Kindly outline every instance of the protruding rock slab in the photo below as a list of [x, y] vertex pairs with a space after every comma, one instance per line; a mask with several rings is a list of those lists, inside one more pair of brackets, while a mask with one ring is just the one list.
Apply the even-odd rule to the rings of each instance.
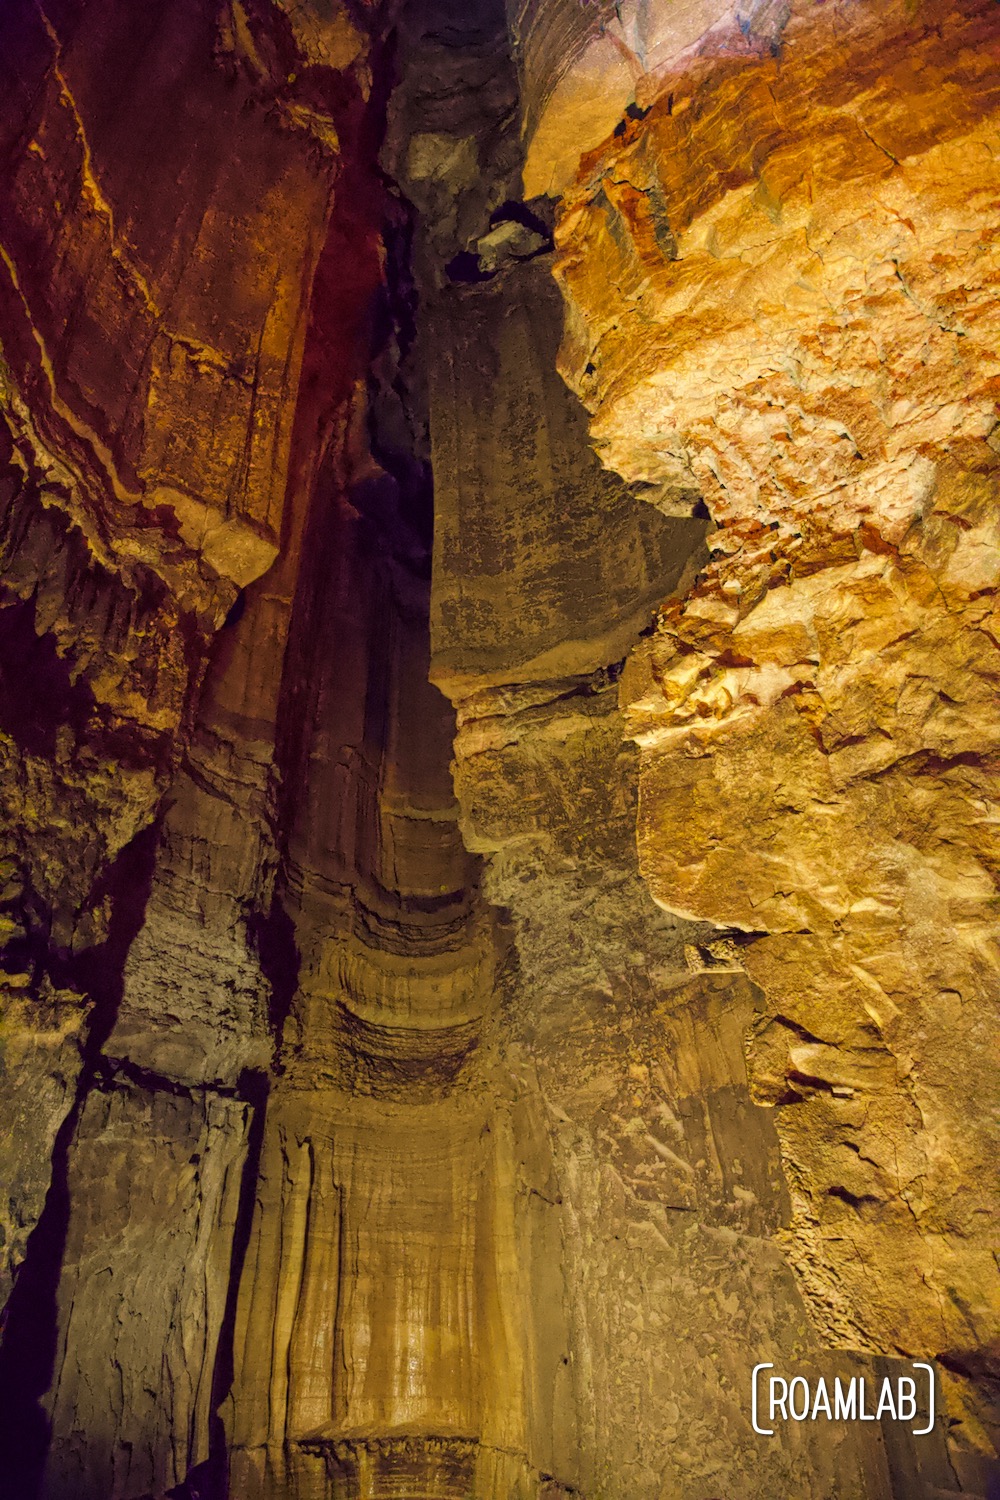
[[208, 1458], [216, 1349], [225, 1306], [250, 1109], [240, 1101], [211, 1095], [152, 1093], [125, 1084], [88, 1095], [70, 1155], [68, 1173], [69, 1225], [58, 1295], [59, 1323], [56, 1382], [49, 1401], [54, 1432], [43, 1492], [54, 1500], [104, 1500], [109, 1495], [161, 1494], [183, 1481], [191, 1468]]

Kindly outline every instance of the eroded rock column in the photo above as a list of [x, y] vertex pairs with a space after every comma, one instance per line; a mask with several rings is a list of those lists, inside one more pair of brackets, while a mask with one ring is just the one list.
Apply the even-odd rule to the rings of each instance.
[[553, 1444], [570, 1443], [574, 1427], [571, 1388], [554, 1375], [566, 1347], [565, 1300], [558, 1249], [530, 1209], [530, 1184], [549, 1175], [546, 1132], [528, 1103], [517, 1099], [499, 1066], [500, 946], [494, 916], [478, 895], [478, 867], [462, 845], [448, 765], [454, 717], [428, 678], [427, 582], [416, 537], [403, 517], [394, 531], [384, 521], [397, 487], [369, 456], [367, 475], [344, 497], [326, 498], [322, 549], [296, 625], [311, 665], [288, 804], [294, 821], [285, 861], [299, 967], [270, 1101], [236, 1321], [234, 1385], [227, 1409], [232, 1485], [247, 1497], [533, 1495]]

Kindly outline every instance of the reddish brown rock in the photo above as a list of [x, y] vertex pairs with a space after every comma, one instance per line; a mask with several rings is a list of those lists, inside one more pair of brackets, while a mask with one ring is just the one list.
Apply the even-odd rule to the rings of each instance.
[[[313, 480], [331, 424], [344, 431], [346, 403], [368, 352], [358, 329], [377, 279], [378, 198], [356, 190], [368, 86], [368, 43], [350, 20], [234, 3], [144, 17], [131, 6], [11, 6], [3, 19], [0, 223], [0, 484], [2, 566], [0, 720], [4, 813], [3, 964], [16, 991], [3, 1012], [3, 1298], [28, 1249], [30, 1273], [14, 1293], [3, 1354], [5, 1465], [25, 1495], [37, 1484], [49, 1419], [53, 1430], [46, 1493], [163, 1493], [206, 1458], [247, 1126], [275, 1045], [260, 954], [274, 887], [274, 741], [282, 662]], [[347, 241], [351, 268], [332, 297], [321, 292]], [[283, 543], [282, 572], [252, 591]], [[114, 1400], [104, 1394], [116, 1367], [126, 1373]], [[226, 624], [203, 690], [213, 633]], [[109, 1152], [121, 1166], [112, 1182], [103, 1175]], [[110, 1279], [91, 1279], [96, 1256]]]

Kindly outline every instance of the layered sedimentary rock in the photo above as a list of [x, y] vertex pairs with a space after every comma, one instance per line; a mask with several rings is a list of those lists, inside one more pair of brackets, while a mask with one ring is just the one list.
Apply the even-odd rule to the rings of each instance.
[[[759, 7], [418, 2], [392, 7], [192, 0], [162, 15], [131, 6], [18, 2], [5, 17], [0, 299], [0, 719], [6, 844], [2, 855], [3, 1227], [9, 1298], [0, 1361], [0, 1466], [18, 1499], [531, 1500], [794, 1495], [845, 1500], [986, 1493], [988, 1137], [984, 1121], [990, 950], [993, 489], [989, 15]], [[930, 1438], [913, 1442], [895, 1423], [751, 1428], [750, 1371], [761, 1359], [806, 1376], [897, 1373], [912, 1354], [936, 1356], [949, 1401]]]
[[[295, 403], [313, 272], [323, 239], [336, 160], [332, 108], [314, 74], [303, 93], [287, 81], [298, 55], [282, 15], [200, 7], [140, 19], [131, 6], [17, 7], [4, 16], [0, 317], [0, 385], [2, 389], [4, 712], [6, 925], [35, 981], [17, 980], [3, 1023], [23, 1082], [22, 995], [38, 992], [39, 1017], [73, 993], [82, 1015], [93, 1000], [78, 959], [107, 947], [116, 857], [151, 820], [187, 733], [209, 641], [242, 588], [269, 566], [281, 537]], [[70, 1085], [44, 1109], [47, 1125], [36, 1133], [18, 1114], [4, 1142], [37, 1140], [45, 1157], [74, 1094]], [[9, 1234], [5, 1251], [16, 1268], [34, 1212]], [[43, 971], [55, 964], [60, 1002], [45, 999]], [[70, 1049], [63, 1069], [69, 1082], [78, 1066]]]
[[[432, 675], [456, 704], [455, 779], [466, 843], [485, 857], [484, 891], [509, 917], [513, 949], [505, 1062], [517, 1087], [540, 1100], [551, 1138], [552, 1169], [545, 1192], [558, 1232], [571, 1309], [568, 1357], [585, 1394], [578, 1454], [555, 1478], [582, 1493], [883, 1494], [952, 1481], [940, 1448], [891, 1455], [847, 1430], [837, 1446], [816, 1429], [764, 1442], [751, 1431], [746, 1393], [758, 1358], [843, 1375], [853, 1357], [824, 1354], [780, 1245], [793, 1216], [771, 1112], [749, 1096], [743, 1049], [758, 999], [739, 969], [743, 935], [735, 925], [674, 918], [657, 909], [638, 875], [635, 840], [638, 756], [627, 743], [618, 698], [624, 657], [660, 597], [687, 590], [704, 554], [695, 480], [669, 491], [602, 472], [585, 439], [583, 407], [560, 384], [555, 367], [561, 324], [540, 204], [507, 204], [468, 228], [461, 221], [472, 191], [459, 185], [451, 238], [439, 232], [418, 251], [429, 303], [424, 321], [435, 492], [435, 562], [432, 599]], [[455, 161], [469, 127], [454, 88], [445, 95], [453, 116], [452, 150], [439, 146], [441, 161]], [[536, 231], [532, 247], [496, 254], [499, 229], [518, 220]], [[448, 115], [439, 100], [434, 125], [443, 136]]]
[[[660, 616], [621, 679], [627, 723], [641, 750], [639, 840], [642, 875], [663, 908], [741, 931], [740, 962], [763, 991], [746, 1050], [754, 1099], [774, 1108], [794, 1206], [786, 1243], [817, 1326], [832, 1344], [940, 1358], [958, 1445], [986, 1452], [999, 1287], [990, 1241], [996, 1214], [995, 903], [996, 502], [997, 32], [992, 11], [977, 8], [791, 8], [771, 46], [747, 26], [719, 26], [636, 69], [619, 127], [574, 164], [556, 228], [557, 274], [568, 308], [560, 368], [591, 411], [591, 434], [602, 459], [664, 506], [697, 491], [713, 520], [707, 567]], [[575, 140], [573, 114], [554, 103], [535, 139], [535, 171]], [[955, 1458], [967, 1484], [984, 1482], [977, 1460]]]
[[[10, 7], [3, 20], [2, 372], [5, 902], [3, 1049], [4, 1299], [45, 1203], [24, 1276], [9, 1304], [4, 1351], [4, 1466], [19, 1495], [33, 1492], [52, 1427], [45, 1491], [52, 1494], [163, 1493], [209, 1456], [219, 1335], [225, 1321], [244, 1161], [273, 1048], [275, 817], [275, 733], [284, 651], [314, 476], [365, 362], [365, 292], [377, 282], [378, 197], [356, 189], [364, 173], [370, 45], [348, 18], [236, 5], [189, 6], [160, 17], [123, 6]], [[350, 241], [350, 271], [330, 295], [329, 267]]]

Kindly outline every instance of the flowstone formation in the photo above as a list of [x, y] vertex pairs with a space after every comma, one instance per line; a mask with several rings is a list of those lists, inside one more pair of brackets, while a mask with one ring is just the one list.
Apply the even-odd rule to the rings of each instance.
[[[14, 1500], [757, 1500], [987, 1500], [998, 1291], [988, 1218], [996, 1209], [989, 1006], [995, 994], [995, 324], [997, 22], [986, 8], [529, 3], [482, 0], [196, 0], [151, 10], [123, 0], [12, 0], [0, 17], [0, 876], [0, 1492]], [[761, 1360], [811, 1381], [900, 1375], [910, 1358], [934, 1359], [942, 1407], [926, 1439], [898, 1422], [751, 1424], [751, 1371]]]

